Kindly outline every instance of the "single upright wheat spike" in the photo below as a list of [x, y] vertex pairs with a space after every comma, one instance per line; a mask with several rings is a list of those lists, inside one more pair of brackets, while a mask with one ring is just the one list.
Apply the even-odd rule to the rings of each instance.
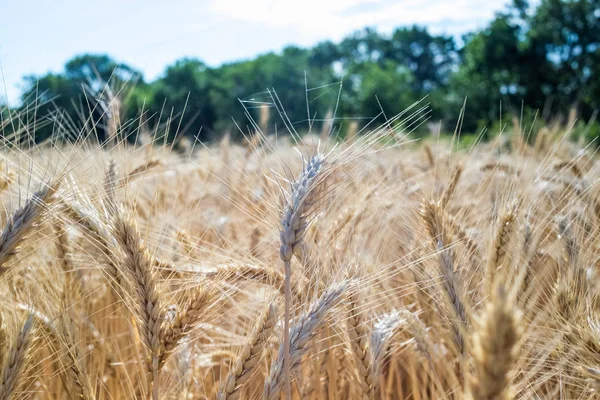
[[32, 339], [32, 335], [31, 331], [33, 326], [34, 319], [33, 315], [29, 315], [12, 345], [8, 350], [8, 354], [5, 358], [5, 363], [2, 367], [2, 372], [0, 386], [0, 400], [7, 400], [11, 399], [16, 389], [24, 367], [27, 361], [29, 349]]
[[590, 291], [586, 268], [582, 266], [581, 245], [577, 239], [582, 237], [580, 226], [585, 224], [577, 218], [569, 217], [565, 217], [560, 220], [558, 224], [558, 236], [564, 247], [564, 256], [562, 257], [564, 266], [561, 270], [561, 275], [559, 279], [564, 282], [570, 292], [576, 297], [585, 297]]
[[259, 227], [256, 227], [251, 231], [249, 251], [253, 258], [259, 258], [260, 256], [259, 247], [261, 236], [261, 232]]
[[65, 276], [65, 283], [71, 296], [76, 296], [80, 295], [83, 288], [83, 278], [81, 270], [76, 267], [72, 259], [72, 251], [68, 233], [63, 222], [60, 218], [56, 218], [54, 225], [56, 237], [56, 241], [55, 242], [57, 251], [58, 261], [59, 261]]
[[319, 197], [322, 170], [325, 163], [325, 157], [321, 154], [315, 154], [306, 164], [298, 180], [292, 184], [291, 192], [283, 209], [280, 231], [280, 258], [284, 262], [285, 280], [284, 284], [285, 294], [284, 335], [285, 391], [286, 399], [291, 400], [290, 351], [289, 325], [291, 302], [291, 261], [293, 256], [299, 249], [305, 232], [309, 223], [309, 217], [313, 212]]
[[349, 125], [347, 130], [346, 133], [346, 143], [350, 143], [354, 142], [358, 134], [359, 130], [359, 126], [357, 121], [352, 121]]
[[324, 119], [323, 118], [323, 123], [321, 127], [320, 138], [321, 141], [326, 142], [328, 139], [330, 134], [333, 127], [334, 115], [334, 111], [330, 108], [327, 112]]
[[244, 347], [241, 353], [233, 367], [229, 372], [219, 391], [218, 400], [231, 400], [240, 399], [243, 394], [242, 386], [252, 375], [258, 366], [267, 340], [269, 339], [274, 330], [277, 320], [277, 311], [275, 302], [270, 302], [250, 336], [248, 342]]
[[142, 242], [135, 221], [121, 207], [116, 214], [113, 226], [113, 233], [124, 254], [124, 262], [125, 270], [130, 276], [136, 300], [136, 311], [139, 331], [142, 336], [142, 341], [149, 353], [149, 382], [154, 384], [152, 395], [154, 400], [158, 400], [158, 378], [161, 342], [160, 337], [160, 328], [163, 320], [164, 312], [159, 295], [159, 291], [153, 271], [154, 260]]
[[508, 297], [503, 286], [498, 284], [486, 302], [485, 308], [477, 324], [477, 329], [474, 335], [471, 351], [473, 368], [468, 381], [469, 394], [473, 400], [507, 400], [513, 398], [510, 388], [511, 372], [518, 357], [518, 343], [521, 337], [520, 312]]
[[314, 209], [315, 204], [319, 199], [319, 191], [320, 173], [325, 163], [325, 157], [321, 154], [317, 154], [310, 159], [303, 170], [298, 180], [292, 184], [290, 195], [286, 202], [281, 220], [280, 241], [281, 241], [280, 254], [280, 258], [285, 262], [291, 261], [293, 255], [302, 241], [305, 232], [308, 226], [309, 217]]
[[41, 189], [35, 192], [27, 201], [24, 206], [16, 211], [13, 215], [9, 217], [4, 229], [0, 235], [0, 275], [9, 269], [4, 266], [20, 249], [20, 245], [27, 237], [42, 218], [45, 213], [47, 208], [55, 199], [55, 194], [61, 184], [58, 180], [56, 182], [46, 185]]
[[[303, 357], [307, 352], [309, 343], [323, 323], [327, 314], [342, 298], [346, 290], [351, 286], [352, 282], [345, 281], [327, 289], [311, 306], [308, 312], [301, 315], [296, 323], [292, 328], [290, 332], [290, 351], [291, 371], [295, 370], [300, 364]], [[284, 384], [284, 375], [283, 371], [284, 357], [284, 344], [279, 347], [278, 355], [271, 365], [269, 376], [265, 382], [263, 396], [263, 400], [272, 400], [279, 399], [280, 390]]]
[[[268, 132], [268, 125], [270, 117], [270, 112], [271, 108], [267, 105], [263, 105], [260, 107], [259, 118], [259, 124], [258, 124], [260, 131], [265, 136]], [[256, 133], [254, 134], [260, 136], [260, 133]]]

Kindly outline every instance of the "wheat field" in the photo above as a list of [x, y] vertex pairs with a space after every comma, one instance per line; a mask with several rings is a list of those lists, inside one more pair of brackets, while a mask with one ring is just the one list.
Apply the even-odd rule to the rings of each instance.
[[[593, 399], [600, 388], [600, 231], [600, 195], [597, 183], [600, 166], [593, 148], [571, 140], [569, 123], [522, 130], [519, 122], [490, 142], [461, 149], [453, 139], [416, 141], [396, 127], [397, 119], [380, 128], [347, 135], [346, 139], [330, 138], [328, 126], [322, 135], [273, 135], [257, 128], [238, 144], [226, 137], [217, 144], [188, 143], [176, 149], [157, 136], [143, 131], [135, 144], [116, 134], [107, 143], [50, 141], [42, 145], [15, 146], [17, 136], [4, 139], [0, 179], [3, 230], [0, 236], [1, 366], [0, 399], [280, 399], [289, 390], [292, 399]], [[416, 112], [402, 121], [405, 127], [419, 118]]]

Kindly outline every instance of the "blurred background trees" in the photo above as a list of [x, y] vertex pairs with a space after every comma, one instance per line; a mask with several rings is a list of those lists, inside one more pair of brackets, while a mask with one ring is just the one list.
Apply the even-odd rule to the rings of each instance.
[[[539, 112], [539, 118], [548, 119], [567, 114], [574, 106], [582, 122], [594, 121], [600, 98], [600, 0], [540, 0], [534, 8], [525, 0], [515, 0], [483, 29], [458, 38], [430, 33], [426, 28], [417, 26], [396, 28], [390, 35], [369, 28], [356, 32], [337, 43], [325, 41], [311, 48], [287, 47], [281, 52], [264, 54], [253, 59], [211, 67], [196, 59], [182, 59], [167, 67], [163, 75], [153, 82], [147, 82], [134, 68], [117, 62], [106, 55], [80, 55], [67, 62], [63, 73], [26, 77], [27, 90], [23, 93], [21, 109], [34, 105], [40, 118], [52, 119], [53, 123], [41, 124], [35, 131], [38, 141], [47, 138], [56, 128], [56, 121], [67, 121], [74, 126], [93, 125], [101, 139], [107, 136], [106, 115], [113, 112], [108, 105], [115, 99], [119, 99], [120, 123], [128, 121], [132, 127], [141, 121], [152, 127], [170, 123], [172, 136], [178, 126], [178, 134], [210, 141], [226, 132], [238, 138], [248, 125], [245, 111], [258, 119], [261, 104], [283, 106], [290, 123], [301, 132], [308, 129], [308, 119], [319, 121], [330, 118], [336, 108], [337, 129], [344, 129], [344, 120], [359, 117], [363, 125], [376, 116], [379, 124], [425, 96], [432, 107], [432, 120], [444, 122], [447, 132], [452, 130], [466, 97], [466, 111], [462, 131], [470, 134], [494, 126], [503, 117]], [[277, 91], [277, 101], [273, 102], [272, 88]], [[111, 90], [103, 90], [107, 82]]]

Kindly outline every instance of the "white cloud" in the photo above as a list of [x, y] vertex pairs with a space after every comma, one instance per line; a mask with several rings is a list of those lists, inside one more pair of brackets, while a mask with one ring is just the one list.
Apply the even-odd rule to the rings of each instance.
[[451, 1], [433, 0], [411, 1], [371, 0], [313, 0], [293, 1], [271, 0], [213, 0], [212, 5], [212, 13], [240, 21], [249, 22], [275, 27], [286, 27], [297, 30], [302, 33], [304, 39], [316, 39], [327, 38], [338, 40], [348, 33], [366, 26], [374, 26], [386, 30], [402, 25], [419, 24], [433, 26], [463, 27], [462, 31], [482, 26], [493, 17], [493, 13], [504, 6], [508, 0], [492, 0], [485, 2], [478, 0], [459, 0]]

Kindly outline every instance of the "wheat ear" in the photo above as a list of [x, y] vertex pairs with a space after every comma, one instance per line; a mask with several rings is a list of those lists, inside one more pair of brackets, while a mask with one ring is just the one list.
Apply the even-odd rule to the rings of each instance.
[[499, 268], [504, 264], [507, 254], [507, 249], [514, 230], [515, 222], [517, 216], [520, 203], [516, 199], [501, 215], [496, 230], [493, 242], [490, 248], [486, 266], [486, 277], [487, 291], [489, 292], [497, 270]]
[[122, 178], [119, 184], [122, 184], [133, 180], [140, 177], [143, 173], [149, 170], [163, 165], [162, 161], [158, 160], [149, 160], [144, 164], [138, 166], [128, 173], [126, 177]]
[[27, 201], [24, 206], [16, 211], [13, 215], [9, 217], [4, 229], [0, 235], [0, 275], [9, 269], [4, 266], [14, 255], [20, 251], [20, 245], [27, 237], [39, 222], [46, 211], [46, 209], [55, 199], [55, 194], [60, 185], [60, 181], [56, 180], [53, 184], [47, 185], [33, 194]]
[[427, 332], [427, 328], [424, 323], [420, 320], [416, 314], [406, 309], [403, 309], [398, 311], [399, 318], [403, 318], [407, 325], [409, 331], [415, 341], [417, 349], [423, 357], [431, 363], [432, 362], [431, 349], [432, 349]]
[[471, 398], [475, 400], [507, 400], [512, 398], [510, 391], [511, 371], [517, 359], [518, 343], [521, 335], [520, 322], [520, 313], [508, 298], [502, 285], [497, 285], [488, 300], [483, 313], [479, 319], [474, 337], [471, 351], [473, 364], [473, 370], [468, 381]]
[[231, 400], [240, 399], [243, 394], [242, 385], [248, 381], [257, 367], [265, 346], [265, 342], [269, 339], [275, 328], [277, 320], [277, 311], [275, 302], [271, 302], [263, 313], [257, 325], [250, 335], [248, 343], [244, 347], [239, 357], [232, 368], [219, 391], [217, 398], [220, 400]]
[[[309, 349], [308, 344], [322, 325], [328, 312], [340, 301], [351, 282], [345, 281], [342, 283], [332, 286], [321, 295], [320, 298], [313, 303], [308, 311], [300, 316], [297, 323], [293, 326], [290, 332], [290, 351], [291, 371], [295, 370], [300, 364], [303, 357]], [[282, 343], [279, 348], [278, 356], [273, 362], [271, 366], [269, 376], [265, 382], [263, 394], [263, 400], [272, 400], [279, 399], [279, 394], [284, 382], [283, 364], [284, 362], [284, 347]]]
[[56, 218], [54, 225], [54, 229], [56, 237], [56, 247], [58, 259], [65, 275], [65, 281], [70, 292], [72, 289], [72, 294], [81, 294], [81, 290], [83, 289], [83, 281], [81, 271], [75, 267], [71, 256], [71, 244], [63, 221], [58, 218]]
[[445, 209], [451, 197], [455, 191], [459, 181], [462, 174], [462, 166], [457, 166], [454, 172], [450, 182], [448, 186], [444, 192], [440, 200], [440, 204], [441, 208]]
[[29, 348], [32, 340], [32, 335], [31, 331], [33, 326], [34, 316], [30, 314], [11, 346], [8, 354], [5, 359], [5, 363], [2, 367], [2, 371], [0, 387], [0, 400], [7, 400], [11, 399], [18, 384], [20, 376], [28, 359]]
[[359, 381], [362, 393], [361, 395], [363, 399], [367, 399], [371, 397], [371, 393], [374, 382], [372, 380], [373, 355], [372, 350], [369, 345], [369, 336], [368, 331], [359, 307], [359, 303], [358, 294], [354, 293], [349, 296], [349, 311], [347, 321], [347, 326], [350, 343], [356, 364]]
[[212, 302], [215, 297], [215, 291], [211, 288], [200, 287], [202, 288], [195, 289], [193, 293], [184, 304], [181, 311], [177, 313], [172, 321], [165, 321], [162, 326], [160, 332], [160, 338], [162, 345], [162, 350], [160, 355], [158, 368], [161, 369], [168, 358], [176, 349], [179, 344], [200, 321], [200, 318]]
[[462, 297], [462, 289], [454, 267], [454, 255], [449, 240], [448, 233], [445, 228], [444, 217], [440, 204], [430, 200], [423, 203], [421, 211], [421, 215], [428, 231], [432, 239], [439, 258], [438, 268], [443, 281], [443, 286], [445, 295], [444, 298], [449, 305], [448, 310], [451, 314], [450, 321], [455, 343], [460, 354], [464, 356], [465, 350], [465, 337], [468, 320], [467, 312]]
[[152, 268], [154, 261], [141, 239], [135, 221], [128, 215], [124, 209], [120, 208], [116, 214], [113, 226], [113, 233], [124, 254], [124, 263], [125, 269], [130, 276], [137, 303], [136, 308], [138, 327], [149, 356], [149, 383], [153, 384], [152, 398], [158, 400], [158, 378], [161, 342], [160, 337], [160, 327], [163, 320], [164, 312], [159, 296], [159, 289]]
[[124, 284], [122, 274], [115, 260], [114, 254], [118, 249], [116, 241], [109, 230], [101, 223], [99, 219], [94, 217], [91, 213], [74, 203], [61, 200], [61, 211], [73, 222], [80, 226], [91, 239], [104, 256], [108, 265], [108, 274], [110, 278], [115, 284], [114, 288], [118, 295], [122, 295], [121, 290]]
[[425, 145], [423, 148], [426, 158], [428, 163], [429, 169], [433, 169], [435, 166], [435, 160], [432, 149], [431, 148], [429, 145]]
[[65, 308], [61, 329], [63, 336], [60, 342], [63, 348], [65, 389], [73, 389], [73, 397], [84, 400], [95, 400], [94, 391], [89, 380], [85, 365], [85, 360], [80, 348], [75, 330], [74, 322]]
[[[273, 269], [245, 263], [225, 265], [217, 269], [216, 274], [224, 277], [227, 281], [246, 280], [273, 287], [281, 291], [284, 295], [285, 277], [279, 272]], [[295, 285], [292, 288], [292, 293], [296, 296], [299, 290]]]

